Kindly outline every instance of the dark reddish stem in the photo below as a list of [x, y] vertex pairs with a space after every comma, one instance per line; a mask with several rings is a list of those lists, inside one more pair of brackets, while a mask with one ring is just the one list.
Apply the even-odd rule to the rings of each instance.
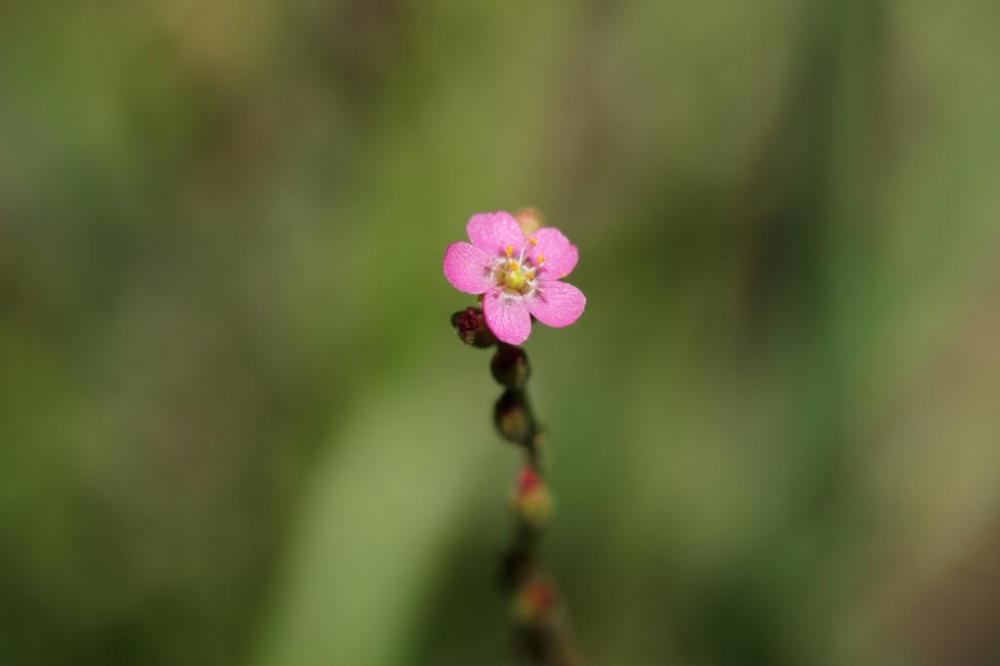
[[515, 650], [526, 663], [542, 666], [581, 666], [583, 662], [572, 640], [564, 607], [552, 577], [542, 561], [540, 543], [551, 512], [551, 498], [543, 474], [544, 431], [536, 418], [525, 389], [531, 372], [527, 354], [519, 347], [496, 341], [486, 326], [480, 309], [471, 307], [452, 316], [452, 322], [462, 342], [480, 348], [497, 347], [490, 365], [492, 375], [505, 389], [494, 405], [494, 421], [501, 437], [522, 449], [524, 462], [515, 497], [511, 541], [502, 557], [499, 578], [501, 588], [510, 598], [514, 618], [513, 633]]

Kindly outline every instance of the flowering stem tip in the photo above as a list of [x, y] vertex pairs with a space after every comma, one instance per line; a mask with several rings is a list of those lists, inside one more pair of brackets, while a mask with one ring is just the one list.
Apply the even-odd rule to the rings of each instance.
[[569, 326], [578, 320], [586, 307], [586, 298], [580, 289], [561, 280], [571, 273], [578, 261], [578, 249], [555, 227], [537, 227], [541, 222], [540, 214], [530, 210], [520, 212], [521, 223], [507, 211], [473, 215], [466, 228], [470, 242], [455, 242], [447, 247], [442, 268], [448, 281], [461, 292], [481, 296], [485, 323], [498, 340], [511, 345], [520, 345], [529, 338], [533, 319], [551, 327], [559, 328]]
[[561, 281], [577, 265], [578, 251], [559, 230], [544, 226], [540, 212], [526, 208], [514, 216], [503, 212], [474, 215], [466, 227], [471, 243], [457, 242], [448, 246], [444, 259], [444, 276], [460, 291], [479, 296], [481, 308], [471, 306], [452, 315], [451, 322], [462, 342], [477, 348], [497, 347], [490, 362], [491, 375], [505, 389], [494, 405], [494, 423], [502, 438], [522, 448], [524, 461], [512, 500], [514, 526], [511, 542], [501, 559], [500, 584], [511, 597], [516, 650], [535, 664], [550, 666], [576, 666], [581, 662], [570, 638], [564, 612], [559, 614], [557, 587], [541, 562], [539, 540], [552, 515], [553, 499], [542, 473], [541, 447], [544, 436], [528, 399], [526, 387], [532, 373], [527, 353], [518, 346], [530, 336], [532, 318], [552, 327], [565, 327], [575, 322], [583, 312], [587, 301], [578, 288]]

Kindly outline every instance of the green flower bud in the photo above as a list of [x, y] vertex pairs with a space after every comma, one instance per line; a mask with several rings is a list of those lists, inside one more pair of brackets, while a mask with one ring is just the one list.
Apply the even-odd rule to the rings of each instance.
[[491, 361], [491, 372], [496, 381], [507, 388], [516, 389], [523, 388], [529, 379], [531, 370], [526, 353], [521, 348], [501, 343]]
[[509, 442], [526, 446], [530, 446], [534, 435], [534, 427], [533, 418], [523, 392], [516, 389], [507, 389], [496, 402], [494, 412], [494, 418], [496, 426], [501, 435]]

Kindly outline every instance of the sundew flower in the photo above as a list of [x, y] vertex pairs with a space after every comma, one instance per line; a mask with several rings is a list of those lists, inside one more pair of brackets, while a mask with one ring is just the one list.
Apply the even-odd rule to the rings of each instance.
[[549, 326], [558, 328], [572, 325], [583, 313], [586, 303], [585, 295], [577, 288], [560, 280], [572, 271], [578, 260], [578, 251], [560, 231], [552, 227], [543, 227], [526, 236], [513, 216], [505, 211], [473, 215], [467, 225], [467, 234], [472, 243], [456, 242], [447, 247], [443, 264], [445, 276], [456, 289], [466, 293], [483, 296], [483, 310], [487, 326], [499, 340], [512, 345], [521, 345], [530, 335], [532, 317]]

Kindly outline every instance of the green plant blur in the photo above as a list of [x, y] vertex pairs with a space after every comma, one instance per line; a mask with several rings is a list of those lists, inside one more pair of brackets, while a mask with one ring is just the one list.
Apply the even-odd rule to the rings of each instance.
[[508, 664], [507, 606], [493, 585], [518, 458], [492, 431], [489, 353], [460, 346], [447, 319], [470, 300], [448, 287], [440, 257], [473, 212], [536, 205], [580, 247], [582, 260], [570, 279], [590, 297], [579, 324], [559, 331], [538, 326], [529, 342], [535, 407], [550, 429], [550, 475], [558, 510], [546, 548], [582, 644], [594, 666], [1000, 664], [994, 621], [1000, 614], [1000, 90], [1000, 6], [993, 0], [522, 1], [386, 0], [112, 0], [88, 3], [15, 1], [0, 4], [0, 663], [15, 665], [455, 666]]

